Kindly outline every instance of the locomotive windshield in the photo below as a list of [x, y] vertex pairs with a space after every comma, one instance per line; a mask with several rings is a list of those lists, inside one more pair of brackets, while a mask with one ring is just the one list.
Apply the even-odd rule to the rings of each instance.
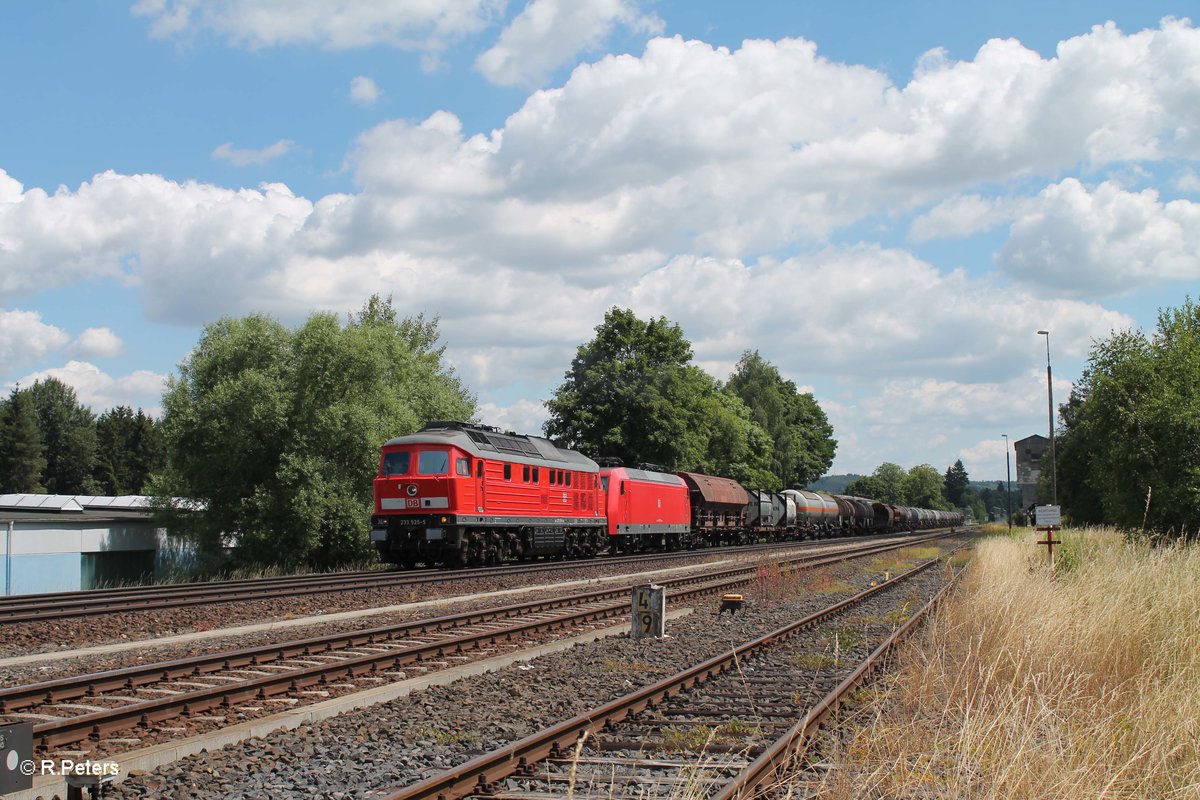
[[408, 472], [410, 464], [410, 453], [406, 451], [398, 451], [394, 452], [385, 453], [381, 475], [385, 477], [395, 475], [402, 475]]
[[449, 473], [449, 453], [444, 450], [430, 450], [419, 453], [417, 471], [419, 475], [441, 475]]

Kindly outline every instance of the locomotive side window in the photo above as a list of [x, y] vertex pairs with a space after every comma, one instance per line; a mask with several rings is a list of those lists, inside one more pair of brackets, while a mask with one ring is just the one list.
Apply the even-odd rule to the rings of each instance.
[[503, 466], [503, 476], [505, 480], [511, 480], [511, 464], [505, 463]]
[[430, 450], [419, 453], [417, 472], [421, 475], [443, 475], [449, 473], [449, 452], [442, 450]]
[[384, 456], [381, 475], [385, 477], [393, 475], [402, 475], [408, 472], [410, 464], [410, 458], [411, 454], [407, 451], [388, 452]]
[[458, 475], [469, 477], [471, 473], [469, 460], [464, 458], [458, 458], [456, 461], [456, 471]]

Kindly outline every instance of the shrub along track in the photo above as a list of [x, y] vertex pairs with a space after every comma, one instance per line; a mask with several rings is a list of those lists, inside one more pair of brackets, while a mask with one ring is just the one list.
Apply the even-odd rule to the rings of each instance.
[[[615, 588], [388, 626], [333, 634], [0, 689], [0, 713], [33, 720], [35, 739], [42, 750], [89, 741], [103, 744], [96, 753], [184, 736], [270, 713], [276, 709], [352, 691], [360, 684], [380, 684], [487, 656], [501, 649], [518, 649], [529, 642], [568, 636], [589, 625], [628, 614], [629, 585]], [[675, 605], [756, 581], [757, 565], [709, 571], [664, 582]], [[863, 545], [842, 553], [795, 556], [783, 563], [789, 568], [815, 568], [898, 549], [941, 535]], [[110, 734], [136, 729], [126, 738], [112, 739]]]
[[[660, 681], [386, 796], [388, 800], [452, 800], [473, 795], [512, 800], [543, 800], [548, 797], [686, 797], [726, 800], [767, 792], [784, 779], [796, 751], [802, 751], [830, 713], [877, 668], [888, 650], [932, 608], [949, 587], [941, 575], [926, 573], [942, 559], [933, 559], [885, 582]], [[902, 590], [910, 581], [918, 585], [915, 597], [935, 593], [915, 614], [908, 607], [914, 596]], [[858, 626], [846, 625], [852, 611]]]

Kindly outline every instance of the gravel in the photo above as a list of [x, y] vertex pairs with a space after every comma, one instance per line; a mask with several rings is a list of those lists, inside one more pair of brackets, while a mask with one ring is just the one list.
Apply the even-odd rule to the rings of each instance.
[[[442, 687], [433, 687], [395, 701], [347, 713], [328, 720], [183, 759], [113, 787], [106, 796], [116, 798], [365, 797], [411, 783], [614, 698], [783, 625], [866, 586], [883, 576], [849, 564], [801, 576], [798, 596], [788, 599], [776, 584], [746, 593], [751, 602], [741, 614], [716, 616], [714, 607], [668, 623], [668, 637], [661, 640], [632, 640], [625, 636], [606, 639]], [[945, 570], [935, 568], [920, 593], [928, 597], [945, 577]]]

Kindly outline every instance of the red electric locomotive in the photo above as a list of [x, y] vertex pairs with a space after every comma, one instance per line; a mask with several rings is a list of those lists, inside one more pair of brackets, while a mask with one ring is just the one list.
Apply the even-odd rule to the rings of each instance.
[[607, 546], [604, 500], [597, 463], [577, 452], [563, 449], [540, 437], [504, 433], [494, 428], [455, 422], [433, 422], [414, 434], [393, 439], [383, 445], [379, 472], [374, 482], [375, 505], [370, 536], [384, 561], [412, 566], [419, 562], [452, 565], [498, 563], [507, 557], [552, 554], [582, 556], [594, 554]]
[[692, 545], [690, 537], [690, 508], [687, 485], [677, 475], [646, 469], [619, 467], [601, 467], [601, 484], [605, 494], [604, 508], [607, 516], [607, 529], [611, 552], [629, 552], [649, 550], [673, 550]]

